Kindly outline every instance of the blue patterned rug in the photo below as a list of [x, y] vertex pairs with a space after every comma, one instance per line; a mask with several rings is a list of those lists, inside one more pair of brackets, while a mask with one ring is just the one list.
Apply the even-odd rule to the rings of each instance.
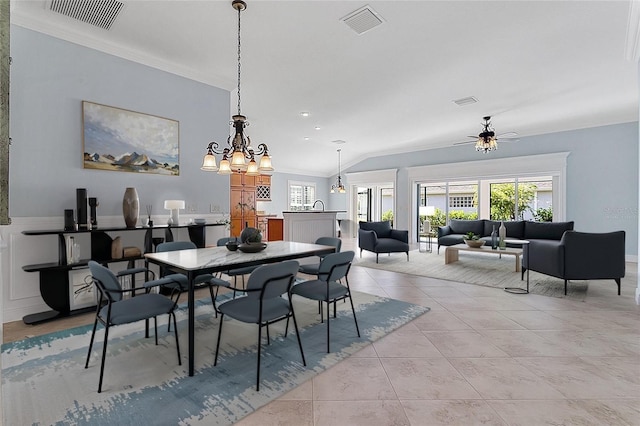
[[143, 424], [166, 425], [226, 425], [231, 424], [411, 320], [426, 312], [429, 308], [358, 292], [352, 292], [362, 337], [358, 339], [349, 303], [338, 303], [338, 318], [331, 322], [331, 354], [326, 354], [326, 324], [319, 324], [318, 304], [301, 298], [293, 299], [308, 366], [302, 365], [295, 335], [290, 328], [288, 337], [284, 338], [284, 322], [270, 326], [271, 345], [263, 345], [260, 392], [255, 391], [256, 369], [257, 327], [225, 318], [218, 365], [214, 367], [213, 362], [218, 325], [211, 306], [206, 299], [198, 302], [196, 309], [196, 331], [195, 376], [188, 377], [186, 357], [187, 349], [186, 309], [178, 310], [179, 328], [183, 365], [178, 367], [173, 333], [167, 333], [166, 318], [159, 322], [159, 346], [155, 346], [153, 336], [145, 340], [143, 322], [115, 327], [110, 332], [102, 394], [97, 393], [100, 359], [104, 329], [98, 330], [89, 369], [84, 368], [91, 328], [85, 326], [2, 345], [2, 374], [3, 418], [5, 425], [138, 425]]

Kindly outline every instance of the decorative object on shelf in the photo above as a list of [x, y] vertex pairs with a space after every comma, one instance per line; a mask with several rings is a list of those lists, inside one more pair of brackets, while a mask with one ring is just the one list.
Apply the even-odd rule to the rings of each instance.
[[[84, 168], [110, 171], [179, 176], [179, 122], [175, 120], [114, 107], [83, 101], [83, 125]], [[129, 141], [136, 141], [142, 144], [135, 144]]]
[[498, 243], [497, 232], [494, 224], [493, 227], [491, 235], [491, 239], [492, 249], [495, 250], [498, 248]]
[[[256, 152], [251, 146], [250, 138], [244, 136], [243, 131], [249, 124], [241, 113], [241, 13], [247, 6], [243, 0], [233, 0], [232, 6], [238, 13], [238, 68], [238, 77], [237, 92], [238, 96], [237, 115], [232, 116], [232, 124], [235, 130], [235, 134], [232, 140], [230, 135], [227, 141], [228, 146], [221, 151], [217, 142], [211, 141], [208, 145], [201, 169], [205, 171], [216, 171], [220, 174], [245, 173], [249, 176], [256, 176], [273, 171], [267, 145], [263, 143], [259, 144]], [[214, 154], [222, 154], [222, 159], [218, 168]], [[255, 160], [255, 155], [262, 155], [258, 166]]]
[[135, 187], [126, 188], [123, 199], [123, 214], [125, 223], [127, 228], [134, 228], [138, 222], [139, 210], [139, 199], [137, 191]]
[[76, 188], [77, 210], [76, 214], [78, 229], [86, 229], [88, 224], [87, 219], [87, 190], [84, 188]]
[[140, 248], [133, 246], [123, 247], [123, 256], [126, 258], [134, 257], [138, 257], [141, 256], [141, 252]]
[[238, 245], [238, 249], [243, 252], [246, 253], [255, 253], [259, 252], [263, 250], [267, 247], [267, 243], [258, 242], [260, 243], [243, 243]]
[[79, 263], [81, 258], [81, 251], [80, 246], [73, 236], [66, 236], [66, 252], [67, 264], [72, 264]]
[[345, 193], [346, 191], [345, 187], [342, 182], [341, 179], [341, 149], [337, 149], [338, 155], [338, 171], [337, 180], [336, 184], [332, 185], [330, 192], [330, 193], [334, 193], [336, 192], [341, 193]]
[[117, 236], [117, 237], [113, 239], [111, 246], [111, 258], [114, 259], [121, 259], [123, 256], [123, 252], [122, 241], [120, 236]]
[[147, 221], [146, 226], [153, 227], [153, 221], [151, 218], [152, 210], [153, 206], [151, 205], [146, 205], [147, 219]]
[[503, 222], [502, 221], [498, 231], [499, 235], [499, 249], [501, 250], [505, 250], [506, 248], [506, 241], [505, 243], [506, 235], [506, 227], [505, 227]]
[[196, 218], [195, 217], [194, 222], [197, 225], [201, 225], [206, 224], [206, 219], [204, 218]]
[[97, 220], [97, 207], [99, 204], [96, 197], [90, 197], [89, 196], [88, 201], [90, 208], [90, 223], [92, 228], [97, 228], [98, 225]]
[[74, 211], [73, 209], [65, 209], [64, 212], [64, 230], [67, 231], [76, 231], [77, 229], [77, 223], [75, 222]]
[[179, 225], [179, 209], [185, 209], [185, 200], [164, 200], [164, 208], [171, 211], [171, 215], [168, 221], [168, 225]]
[[463, 239], [467, 245], [468, 246], [472, 248], [479, 248], [483, 246], [484, 245], [484, 241], [480, 239], [478, 235], [476, 235], [472, 232], [468, 232], [467, 234], [463, 236]]

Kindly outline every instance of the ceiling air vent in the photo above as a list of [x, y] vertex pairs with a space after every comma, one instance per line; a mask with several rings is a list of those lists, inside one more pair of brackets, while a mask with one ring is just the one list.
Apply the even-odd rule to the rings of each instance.
[[461, 99], [453, 100], [453, 102], [459, 106], [464, 106], [476, 103], [478, 102], [478, 99], [472, 96], [468, 97], [462, 98]]
[[90, 0], [51, 0], [50, 5], [50, 10], [80, 21], [87, 23], [106, 30], [109, 30], [124, 5], [122, 2], [114, 0], [104, 0], [100, 1]]
[[359, 35], [364, 33], [384, 23], [383, 19], [368, 5], [367, 5], [353, 12], [341, 19], [344, 22]]

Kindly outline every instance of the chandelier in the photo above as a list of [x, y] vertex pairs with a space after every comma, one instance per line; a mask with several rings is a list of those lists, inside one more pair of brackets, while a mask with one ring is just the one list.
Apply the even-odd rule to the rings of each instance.
[[487, 116], [482, 118], [486, 121], [483, 125], [483, 131], [478, 135], [478, 139], [475, 145], [476, 151], [481, 151], [484, 153], [498, 149], [497, 148], [497, 139], [494, 130], [491, 126], [490, 120], [491, 116]]
[[342, 182], [341, 179], [340, 168], [341, 166], [340, 161], [340, 157], [341, 149], [337, 149], [338, 155], [338, 173], [337, 180], [336, 184], [332, 185], [330, 192], [331, 193], [339, 192], [340, 193], [345, 193], [346, 191], [345, 187]]
[[[231, 124], [234, 129], [235, 134], [228, 137], [227, 143], [228, 147], [221, 150], [218, 143], [212, 140], [208, 145], [201, 169], [205, 171], [216, 171], [220, 174], [244, 173], [249, 176], [257, 176], [263, 173], [273, 171], [267, 145], [261, 142], [257, 147], [257, 151], [252, 148], [250, 138], [244, 136], [244, 130], [249, 124], [245, 116], [241, 114], [241, 13], [247, 6], [243, 0], [233, 0], [232, 7], [238, 11], [238, 54], [237, 93], [238, 97], [237, 108], [237, 114], [232, 116]], [[214, 154], [223, 154], [218, 168]], [[262, 155], [258, 165], [254, 157]]]

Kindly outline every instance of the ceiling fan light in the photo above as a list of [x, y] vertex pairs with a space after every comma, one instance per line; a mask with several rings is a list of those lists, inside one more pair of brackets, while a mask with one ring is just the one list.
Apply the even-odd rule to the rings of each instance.
[[254, 159], [251, 159], [247, 167], [246, 174], [248, 176], [259, 176], [260, 174], [258, 170], [258, 166]]

